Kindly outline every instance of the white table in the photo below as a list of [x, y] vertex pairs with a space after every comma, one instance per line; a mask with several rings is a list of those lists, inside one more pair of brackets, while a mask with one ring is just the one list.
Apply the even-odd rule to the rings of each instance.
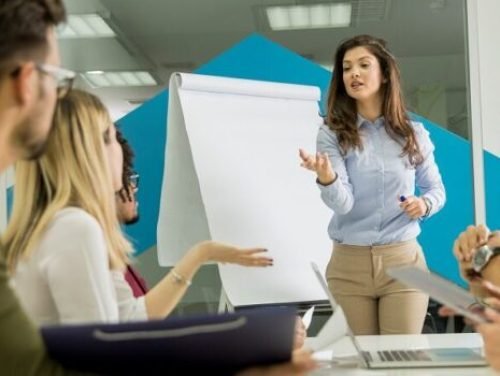
[[[448, 375], [458, 376], [497, 375], [490, 367], [469, 367], [459, 368], [455, 367], [445, 368], [396, 369], [378, 370], [370, 370], [362, 368], [358, 365], [354, 364], [356, 352], [354, 347], [348, 337], [344, 337], [326, 350], [315, 354], [315, 358], [321, 361], [327, 361], [331, 359], [333, 355], [338, 358], [345, 359], [347, 364], [342, 365], [332, 364], [321, 368], [310, 374], [317, 376], [322, 375], [360, 375], [364, 376], [369, 375], [388, 375], [392, 376], [397, 375], [423, 375], [427, 376], [438, 375], [443, 376]], [[467, 333], [463, 334], [439, 334], [417, 335], [395, 335], [373, 336], [357, 336], [358, 340], [362, 349], [367, 350], [408, 349], [423, 348], [447, 348], [468, 347], [475, 348], [482, 347], [483, 342], [480, 336], [476, 333]], [[348, 362], [350, 358], [353, 362]]]

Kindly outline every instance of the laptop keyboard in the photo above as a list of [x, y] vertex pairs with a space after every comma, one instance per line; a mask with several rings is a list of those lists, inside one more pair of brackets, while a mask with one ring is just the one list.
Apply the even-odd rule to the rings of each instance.
[[[376, 351], [382, 362], [406, 361], [431, 361], [431, 359], [425, 351], [421, 350], [388, 350], [384, 351]], [[368, 357], [372, 360], [370, 354]]]

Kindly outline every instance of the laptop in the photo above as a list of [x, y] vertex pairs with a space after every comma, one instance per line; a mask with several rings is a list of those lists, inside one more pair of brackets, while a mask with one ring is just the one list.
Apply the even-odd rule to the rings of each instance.
[[[398, 349], [374, 351], [364, 351], [350, 329], [346, 324], [347, 329], [345, 334], [349, 337], [354, 346], [361, 364], [364, 368], [373, 369], [407, 368], [448, 367], [486, 366], [487, 364], [482, 354], [482, 348], [445, 348], [423, 349]], [[336, 311], [337, 304], [329, 290], [326, 282], [316, 263], [311, 263], [314, 272], [319, 282], [330, 302], [334, 315], [339, 314]], [[337, 309], [343, 315], [340, 305]]]

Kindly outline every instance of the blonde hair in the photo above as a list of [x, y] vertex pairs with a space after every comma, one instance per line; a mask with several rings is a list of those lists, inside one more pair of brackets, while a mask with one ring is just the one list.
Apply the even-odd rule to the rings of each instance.
[[48, 225], [58, 211], [69, 206], [79, 207], [94, 217], [102, 228], [107, 245], [110, 269], [122, 269], [127, 265], [131, 246], [121, 231], [117, 217], [111, 174], [106, 154], [105, 145], [109, 140], [109, 128], [113, 125], [108, 112], [100, 100], [95, 96], [80, 90], [73, 90], [64, 98], [59, 101], [55, 110], [52, 132], [47, 143], [44, 155], [37, 161], [21, 161], [16, 164], [16, 177], [14, 191], [14, 202], [12, 216], [3, 238], [3, 242], [7, 253], [7, 261], [10, 271], [14, 271], [17, 264], [21, 259], [28, 258], [36, 247]]

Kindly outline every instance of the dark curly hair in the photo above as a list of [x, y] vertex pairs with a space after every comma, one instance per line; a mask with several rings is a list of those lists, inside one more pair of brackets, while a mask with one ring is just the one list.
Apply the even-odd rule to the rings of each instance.
[[124, 199], [128, 199], [128, 201], [132, 201], [132, 197], [128, 188], [130, 185], [130, 175], [134, 174], [133, 163], [135, 155], [128, 141], [124, 138], [123, 134], [116, 125], [116, 138], [119, 144], [121, 145], [123, 153], [123, 162], [122, 183], [122, 187], [120, 191], [120, 196]]

